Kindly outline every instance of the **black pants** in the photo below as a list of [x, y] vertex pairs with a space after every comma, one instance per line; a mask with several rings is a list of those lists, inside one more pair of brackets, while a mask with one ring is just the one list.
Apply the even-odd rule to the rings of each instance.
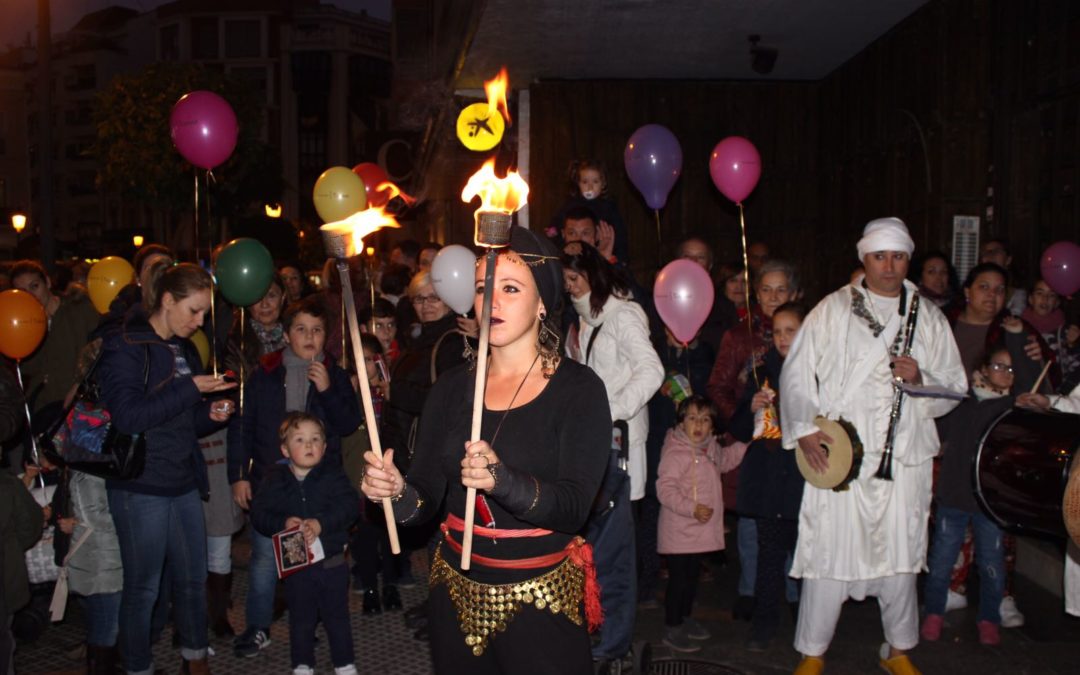
[[585, 625], [578, 626], [562, 615], [554, 615], [547, 609], [539, 610], [531, 605], [524, 605], [507, 625], [506, 630], [490, 636], [483, 654], [475, 657], [467, 644], [445, 583], [430, 588], [429, 603], [430, 646], [435, 675], [552, 675], [593, 675], [589, 635]]
[[684, 618], [690, 616], [696, 591], [703, 558], [703, 554], [667, 554], [669, 580], [665, 600], [665, 626], [674, 627], [682, 624]]
[[293, 668], [303, 664], [315, 668], [315, 632], [317, 623], [321, 620], [326, 631], [332, 662], [335, 668], [354, 664], [355, 658], [348, 604], [348, 568], [340, 555], [330, 558], [331, 566], [326, 568], [323, 561], [285, 578], [285, 592], [289, 610], [290, 646], [290, 655]]
[[358, 520], [350, 538], [350, 551], [355, 562], [352, 572], [364, 589], [378, 589], [378, 573], [382, 573], [384, 586], [398, 584], [400, 558], [391, 552], [387, 529], [383, 523], [370, 521], [367, 515], [362, 515]]
[[655, 599], [660, 571], [660, 556], [657, 550], [658, 517], [660, 510], [660, 505], [656, 497], [648, 494], [634, 503], [637, 540], [638, 570], [638, 601]]
[[758, 550], [754, 591], [756, 602], [752, 621], [751, 636], [754, 640], [766, 641], [772, 639], [776, 634], [779, 617], [780, 601], [785, 596], [786, 578], [784, 572], [784, 566], [787, 556], [794, 553], [798, 529], [797, 520], [765, 519], [758, 518], [756, 522], [758, 537]]

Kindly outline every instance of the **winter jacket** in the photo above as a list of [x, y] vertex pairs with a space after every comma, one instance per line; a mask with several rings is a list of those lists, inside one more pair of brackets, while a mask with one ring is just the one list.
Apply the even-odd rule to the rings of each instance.
[[688, 349], [669, 345], [666, 340], [656, 350], [666, 371], [665, 380], [658, 392], [649, 400], [649, 428], [647, 444], [647, 469], [646, 494], [655, 497], [655, 485], [662, 447], [668, 430], [677, 424], [677, 395], [676, 388], [680, 385], [674, 380], [677, 375], [687, 378], [692, 393], [704, 395], [709, 374], [715, 360], [715, 353], [710, 345], [702, 340], [691, 341]]
[[[204, 498], [208, 496], [206, 466], [198, 445], [198, 439], [223, 425], [210, 419], [210, 402], [204, 399], [192, 378], [203, 371], [198, 353], [189, 340], [177, 337], [165, 340], [157, 335], [139, 305], [129, 310], [121, 328], [108, 333], [103, 340], [101, 360], [95, 373], [103, 402], [118, 430], [130, 434], [143, 433], [146, 438], [146, 464], [141, 476], [129, 481], [108, 480], [107, 488], [174, 497], [196, 488]], [[182, 357], [190, 371], [190, 375], [181, 375], [177, 369], [177, 355]]]
[[628, 423], [629, 471], [631, 479], [631, 501], [644, 497], [647, 471], [646, 448], [649, 425], [647, 404], [663, 383], [665, 371], [650, 339], [648, 319], [641, 305], [629, 300], [610, 295], [598, 316], [581, 316], [576, 347], [568, 344], [568, 352], [593, 369], [605, 384], [612, 420], [624, 420]]
[[[736, 439], [750, 444], [738, 472], [737, 511], [744, 517], [779, 519], [795, 521], [798, 517], [805, 481], [798, 469], [794, 452], [783, 449], [781, 439], [752, 439], [755, 423], [755, 414], [752, 410], [752, 400], [756, 392], [752, 386], [747, 387], [740, 405], [732, 419], [729, 431]], [[767, 380], [771, 389], [776, 392], [775, 405], [779, 406], [779, 384], [783, 361], [776, 349], [772, 348], [765, 354], [763, 366], [757, 371], [758, 378], [763, 386]]]
[[100, 316], [87, 296], [81, 292], [61, 297], [59, 306], [49, 323], [49, 329], [39, 348], [21, 363], [25, 389], [32, 411], [37, 412], [50, 403], [62, 402], [76, 381], [78, 354], [98, 324]]
[[348, 540], [348, 530], [359, 514], [359, 496], [340, 466], [328, 463], [324, 457], [323, 461], [311, 470], [303, 480], [297, 479], [287, 464], [270, 468], [255, 494], [250, 515], [252, 523], [256, 530], [268, 537], [285, 529], [285, 520], [294, 516], [304, 519], [317, 519], [321, 527], [320, 540], [327, 558], [342, 553]]
[[[41, 508], [20, 479], [6, 471], [0, 471], [0, 556], [2, 560], [3, 592], [2, 604], [6, 612], [12, 614], [30, 601], [30, 594], [24, 552], [33, 546], [42, 534], [43, 517]], [[0, 622], [8, 618], [0, 615]]]
[[83, 596], [102, 593], [113, 593], [123, 589], [123, 572], [118, 539], [109, 508], [106, 487], [104, 479], [76, 471], [71, 471], [69, 484], [71, 507], [70, 515], [78, 520], [71, 536], [72, 545], [81, 537], [89, 524], [93, 531], [68, 562], [68, 578], [71, 591]]
[[[263, 356], [244, 386], [244, 410], [230, 421], [227, 446], [229, 483], [247, 480], [257, 485], [267, 469], [283, 460], [278, 432], [279, 426], [287, 415], [285, 386], [286, 368], [283, 363], [284, 349]], [[324, 462], [341, 466], [341, 437], [350, 434], [359, 426], [362, 420], [358, 397], [351, 384], [348, 374], [327, 355], [324, 362], [330, 375], [330, 387], [324, 392], [319, 392], [313, 384], [309, 386], [305, 411], [319, 418], [325, 425], [327, 448]]]
[[457, 330], [456, 316], [451, 313], [441, 319], [423, 324], [420, 335], [409, 343], [405, 351], [393, 365], [390, 381], [390, 397], [384, 409], [382, 421], [383, 447], [395, 449], [395, 462], [403, 472], [407, 471], [409, 460], [408, 446], [409, 436], [415, 422], [419, 417], [432, 387], [431, 368], [435, 346], [441, 336], [447, 335], [438, 345], [438, 353], [434, 355], [436, 377], [465, 362], [463, 336], [452, 332]]
[[752, 370], [760, 366], [762, 357], [772, 344], [772, 320], [761, 312], [760, 307], [754, 307], [751, 315], [753, 338], [744, 319], [730, 329], [724, 334], [714, 367], [708, 383], [708, 394], [717, 406], [720, 414], [718, 428], [726, 428], [737, 407], [748, 384], [752, 385]]
[[[704, 448], [695, 448], [681, 428], [670, 429], [664, 444], [657, 483], [657, 493], [661, 506], [658, 524], [658, 552], [662, 554], [704, 553], [724, 549], [724, 504], [721, 474], [737, 467], [742, 460], [747, 448], [745, 443], [737, 442], [731, 446], [721, 447], [714, 436], [710, 436]], [[701, 523], [692, 516], [698, 503], [713, 509], [713, 514], [707, 522]]]

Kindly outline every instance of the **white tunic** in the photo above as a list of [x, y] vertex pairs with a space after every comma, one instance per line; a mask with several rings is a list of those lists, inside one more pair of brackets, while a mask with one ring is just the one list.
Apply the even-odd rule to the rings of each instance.
[[[801, 506], [797, 547], [791, 576], [854, 581], [925, 570], [928, 518], [931, 495], [932, 461], [940, 447], [933, 419], [950, 411], [958, 402], [949, 399], [905, 396], [894, 445], [893, 481], [873, 478], [879, 466], [888, 429], [893, 390], [888, 349], [906, 319], [898, 315], [899, 299], [868, 294], [859, 284], [861, 278], [826, 297], [809, 313], [787, 357], [781, 376], [781, 410], [784, 448], [795, 449], [798, 439], [817, 430], [812, 420], [819, 414], [834, 420], [841, 416], [854, 425], [865, 447], [859, 476], [846, 491], [836, 492], [806, 485]], [[965, 371], [948, 322], [932, 301], [920, 303], [911, 356], [918, 361], [924, 385], [937, 385], [963, 394], [967, 386]], [[886, 328], [876, 338], [865, 319], [852, 313], [852, 288], [862, 296], [871, 314]], [[909, 299], [916, 287], [905, 281]]]

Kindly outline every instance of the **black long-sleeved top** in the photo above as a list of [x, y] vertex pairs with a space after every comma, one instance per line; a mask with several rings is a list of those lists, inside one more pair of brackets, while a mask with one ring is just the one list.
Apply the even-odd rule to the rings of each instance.
[[268, 537], [284, 529], [287, 519], [294, 516], [303, 519], [313, 518], [319, 520], [321, 528], [320, 539], [327, 558], [342, 552], [348, 540], [348, 529], [359, 515], [359, 496], [340, 466], [326, 462], [322, 462], [311, 470], [304, 479], [297, 479], [286, 464], [271, 467], [255, 494], [251, 510], [251, 521], [256, 530]]
[[[535, 505], [521, 513], [511, 513], [492, 496], [487, 498], [497, 529], [546, 529], [554, 531], [548, 536], [497, 540], [474, 535], [473, 553], [499, 559], [519, 559], [561, 551], [585, 524], [609, 459], [612, 422], [604, 385], [591, 369], [565, 358], [537, 398], [506, 411], [484, 410], [481, 438], [489, 442], [505, 467], [535, 477], [540, 491]], [[464, 519], [466, 490], [461, 483], [461, 463], [470, 434], [474, 373], [462, 365], [441, 376], [430, 393], [421, 418], [415, 456], [406, 482], [423, 498], [423, 506], [406, 524], [418, 524], [440, 513], [444, 502], [449, 512]], [[483, 583], [510, 583], [534, 577], [546, 570], [494, 570], [474, 562], [470, 577]], [[445, 545], [441, 554], [453, 568], [460, 568], [459, 555]], [[399, 517], [407, 516], [410, 509], [404, 498], [397, 508]], [[451, 533], [460, 544], [461, 532]]]

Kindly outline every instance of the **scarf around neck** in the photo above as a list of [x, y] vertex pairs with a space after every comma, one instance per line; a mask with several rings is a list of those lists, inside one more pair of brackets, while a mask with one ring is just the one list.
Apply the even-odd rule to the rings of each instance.
[[[309, 388], [311, 384], [307, 373], [311, 362], [296, 355], [290, 347], [286, 346], [283, 351], [282, 363], [286, 369], [285, 378], [285, 400], [287, 412], [301, 412], [306, 411]], [[319, 353], [314, 360], [323, 363], [325, 358], [324, 353]]]

